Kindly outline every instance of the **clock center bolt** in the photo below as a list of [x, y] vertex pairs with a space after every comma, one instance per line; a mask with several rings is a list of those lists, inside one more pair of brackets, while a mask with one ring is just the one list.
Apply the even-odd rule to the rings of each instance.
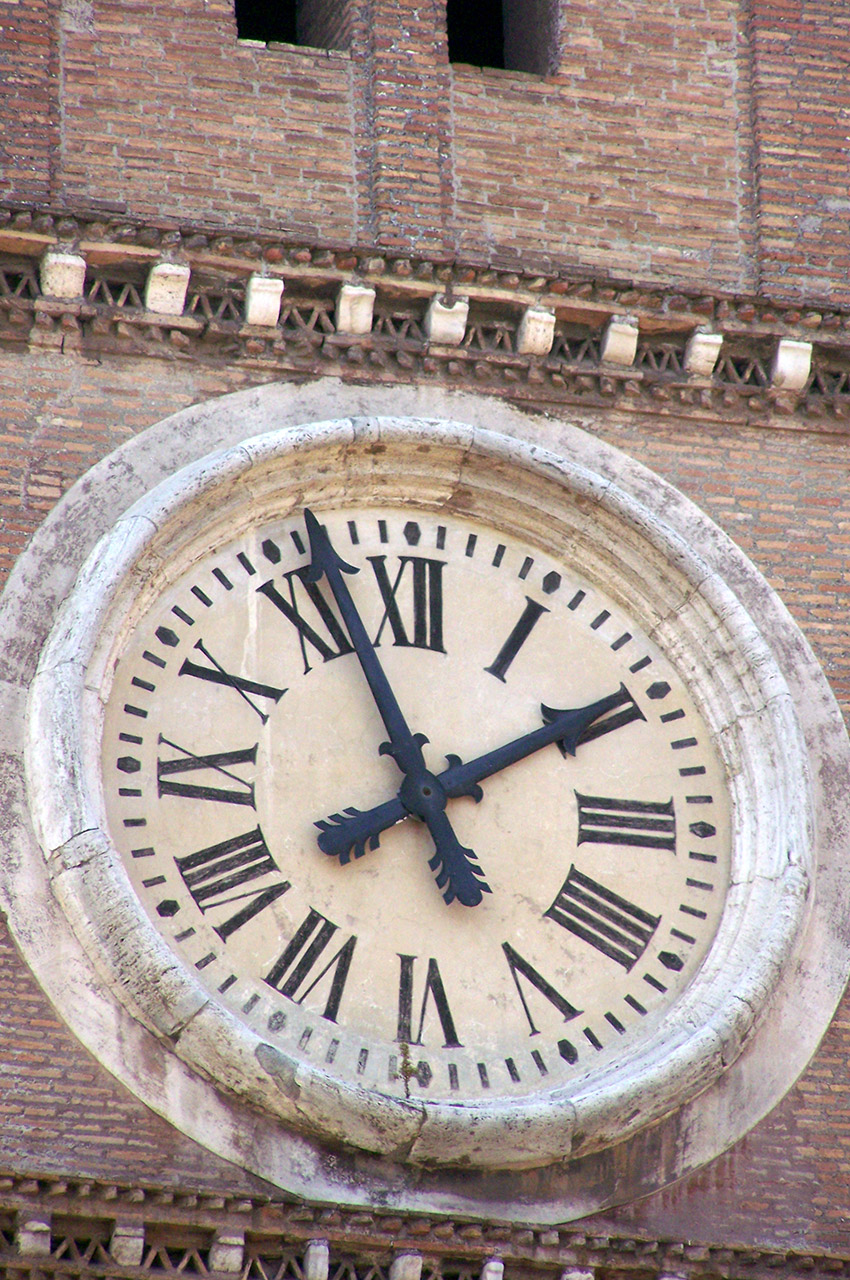
[[429, 815], [441, 812], [445, 809], [447, 796], [436, 776], [427, 771], [415, 776], [406, 776], [397, 796], [410, 814], [426, 821]]

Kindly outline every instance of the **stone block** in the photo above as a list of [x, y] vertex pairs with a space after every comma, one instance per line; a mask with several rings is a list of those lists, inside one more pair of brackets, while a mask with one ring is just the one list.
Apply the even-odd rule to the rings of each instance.
[[245, 310], [246, 324], [273, 327], [277, 325], [284, 286], [283, 280], [278, 277], [268, 277], [253, 273], [249, 279], [246, 291]]
[[373, 311], [376, 294], [375, 290], [366, 286], [346, 283], [341, 286], [337, 297], [336, 310], [336, 328], [339, 333], [354, 335], [364, 335], [371, 332], [373, 317]]
[[603, 336], [600, 355], [603, 362], [625, 366], [633, 364], [636, 353], [639, 329], [636, 322], [631, 317], [612, 317]]
[[237, 1274], [242, 1270], [244, 1255], [244, 1235], [241, 1233], [216, 1235], [209, 1249], [208, 1264], [211, 1271]]
[[501, 1258], [493, 1257], [484, 1262], [480, 1275], [480, 1280], [503, 1280], [504, 1272], [504, 1263]]
[[554, 338], [555, 314], [547, 309], [538, 307], [528, 307], [523, 314], [517, 331], [516, 348], [518, 354], [546, 355], [550, 353]]
[[455, 299], [451, 304], [434, 296], [426, 313], [424, 325], [426, 334], [430, 342], [441, 345], [459, 346], [465, 335], [469, 308], [468, 299]]
[[144, 1226], [124, 1225], [116, 1223], [110, 1240], [109, 1251], [111, 1256], [116, 1263], [122, 1266], [137, 1266], [141, 1265], [144, 1253], [145, 1235]]
[[80, 299], [83, 294], [87, 261], [81, 255], [67, 252], [48, 251], [40, 261], [40, 282], [42, 293], [47, 297], [62, 299]]
[[684, 367], [687, 374], [699, 377], [707, 378], [712, 376], [723, 342], [723, 336], [703, 329], [697, 329], [691, 336], [686, 345], [684, 360]]
[[176, 316], [182, 315], [191, 272], [189, 267], [175, 263], [159, 262], [149, 272], [146, 284], [144, 303], [146, 310], [158, 314]]
[[17, 1251], [21, 1255], [32, 1257], [46, 1257], [50, 1255], [51, 1249], [51, 1225], [49, 1217], [23, 1216], [19, 1220], [16, 1236]]
[[327, 1280], [329, 1272], [329, 1246], [326, 1240], [310, 1240], [305, 1250], [302, 1266], [303, 1280]]
[[389, 1280], [421, 1280], [422, 1266], [422, 1255], [417, 1252], [408, 1252], [396, 1256], [390, 1265], [389, 1274]]
[[774, 358], [771, 373], [771, 385], [775, 388], [790, 391], [799, 391], [806, 385], [811, 369], [812, 343], [784, 338], [779, 341]]

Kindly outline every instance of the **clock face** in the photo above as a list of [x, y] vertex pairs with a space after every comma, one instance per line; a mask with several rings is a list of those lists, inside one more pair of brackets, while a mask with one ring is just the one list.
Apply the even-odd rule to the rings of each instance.
[[[84, 481], [26, 560], [0, 622], [9, 655], [26, 654], [18, 699], [28, 698], [25, 734], [6, 763], [12, 789], [26, 775], [26, 805], [8, 810], [14, 832], [3, 906], [40, 981], [89, 1048], [141, 1099], [206, 1147], [309, 1200], [557, 1222], [648, 1193], [720, 1153], [788, 1089], [826, 1025], [846, 979], [846, 734], [813, 658], [765, 582], [708, 521], [670, 487], [575, 431], [566, 458], [460, 423], [381, 418], [294, 426], [279, 420], [279, 389], [252, 392], [235, 418], [227, 400], [164, 430], [144, 456], [160, 483], [139, 480], [128, 444], [103, 483]], [[84, 553], [67, 531], [97, 518], [101, 540]], [[54, 600], [56, 555], [68, 558], [61, 611]]]
[[[138, 593], [112, 661], [99, 763], [109, 834], [151, 924], [209, 995], [261, 1041], [355, 1088], [400, 1099], [464, 1103], [528, 1098], [587, 1076], [602, 1064], [627, 1063], [637, 1044], [659, 1027], [698, 972], [715, 937], [731, 878], [731, 810], [725, 767], [689, 687], [634, 615], [584, 569], [580, 551], [556, 553], [481, 520], [431, 507], [363, 504], [316, 507], [322, 543], [356, 573], [307, 572], [319, 553], [302, 509], [214, 537], [177, 572], [167, 567]], [[419, 789], [442, 797], [435, 816], [404, 792], [415, 771]]]

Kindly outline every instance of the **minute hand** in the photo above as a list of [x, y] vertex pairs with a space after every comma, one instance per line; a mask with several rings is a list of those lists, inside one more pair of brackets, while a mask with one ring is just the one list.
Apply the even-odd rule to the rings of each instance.
[[353, 573], [358, 570], [344, 562], [334, 549], [327, 534], [311, 511], [305, 509], [304, 516], [310, 542], [311, 560], [306, 575], [309, 580], [316, 581], [325, 576], [348, 631], [358, 659], [390, 739], [391, 753], [402, 772], [409, 775], [427, 771], [420, 746], [428, 739], [411, 733], [375, 652], [359, 614], [342, 576], [342, 572]]
[[446, 903], [457, 901], [466, 906], [475, 906], [490, 891], [474, 851], [461, 845], [445, 812], [446, 795], [423, 761], [422, 745], [429, 740], [422, 734], [411, 733], [342, 576], [343, 572], [358, 572], [337, 555], [326, 532], [312, 513], [305, 509], [304, 518], [310, 541], [311, 562], [306, 572], [308, 580], [318, 581], [324, 574], [342, 616], [367, 682], [390, 739], [389, 743], [382, 743], [378, 752], [391, 755], [405, 777], [397, 797], [405, 815], [411, 814], [427, 824], [436, 852], [429, 862]]

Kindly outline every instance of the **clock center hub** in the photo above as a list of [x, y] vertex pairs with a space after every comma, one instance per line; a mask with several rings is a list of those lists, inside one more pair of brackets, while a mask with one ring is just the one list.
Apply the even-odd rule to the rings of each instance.
[[398, 793], [399, 800], [410, 814], [425, 821], [430, 817], [445, 810], [447, 801], [445, 790], [436, 776], [426, 771], [420, 774], [406, 776]]

